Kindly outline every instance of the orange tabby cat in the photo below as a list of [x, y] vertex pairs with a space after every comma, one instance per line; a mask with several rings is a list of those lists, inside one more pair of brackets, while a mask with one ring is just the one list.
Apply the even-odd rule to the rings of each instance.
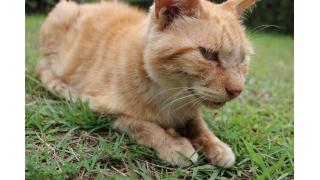
[[48, 16], [41, 29], [41, 50], [42, 58], [37, 67], [41, 81], [52, 92], [60, 96], [73, 99], [79, 97], [83, 100], [88, 102], [91, 109], [98, 112], [117, 115], [118, 119], [113, 124], [114, 128], [128, 133], [139, 143], [156, 150], [160, 158], [169, 162], [173, 165], [186, 166], [197, 161], [198, 156], [193, 146], [201, 149], [210, 163], [224, 167], [229, 167], [234, 163], [235, 157], [231, 149], [211, 132], [200, 115], [199, 109], [202, 104], [210, 108], [218, 108], [239, 95], [242, 91], [249, 60], [252, 49], [239, 20], [242, 13], [254, 4], [255, 0], [230, 0], [222, 4], [215, 4], [205, 0], [157, 0], [147, 13], [121, 3], [109, 2], [79, 5], [69, 1], [61, 1]]

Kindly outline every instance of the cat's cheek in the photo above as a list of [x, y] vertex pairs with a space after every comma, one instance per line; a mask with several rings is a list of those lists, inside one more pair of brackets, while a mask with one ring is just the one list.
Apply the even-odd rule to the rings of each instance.
[[173, 76], [177, 75], [186, 74], [182, 71], [180, 70], [182, 69], [170, 67], [166, 67], [165, 69], [164, 67], [164, 72], [166, 75]]
[[244, 75], [247, 75], [249, 71], [249, 64], [243, 64], [243, 66], [242, 64], [240, 68]]
[[172, 78], [176, 77], [178, 78], [185, 77], [189, 76], [188, 72], [184, 71], [183, 68], [182, 68], [177, 65], [165, 65], [167, 66], [163, 66], [160, 68], [158, 69], [161, 71], [161, 75], [162, 74], [166, 77], [170, 76]]
[[195, 83], [195, 82], [199, 82], [199, 81], [201, 78], [199, 73], [192, 73], [185, 71], [184, 71], [180, 68], [166, 68], [161, 74], [163, 79], [169, 81], [173, 81], [182, 86], [189, 86]]

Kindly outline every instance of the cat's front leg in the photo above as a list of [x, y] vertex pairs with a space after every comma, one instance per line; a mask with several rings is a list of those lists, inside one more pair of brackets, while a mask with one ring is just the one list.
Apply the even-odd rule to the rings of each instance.
[[198, 155], [194, 149], [190, 142], [187, 138], [181, 137], [176, 136], [173, 129], [167, 130], [164, 129], [158, 125], [154, 123], [145, 121], [141, 121], [133, 119], [129, 117], [121, 117], [114, 122], [113, 127], [118, 130], [127, 132], [131, 136], [136, 140], [138, 144], [141, 144], [146, 146], [152, 148], [158, 152], [160, 158], [167, 161], [172, 165], [183, 166], [187, 166], [192, 164], [192, 162], [197, 162]]
[[230, 147], [226, 144], [220, 140], [210, 131], [205, 122], [201, 117], [199, 117], [189, 121], [186, 125], [179, 129], [179, 132], [184, 136], [188, 138], [192, 143], [194, 145], [198, 147], [202, 150], [206, 157], [209, 162], [215, 165], [217, 165], [221, 167], [229, 167], [233, 165], [235, 161], [235, 156]]

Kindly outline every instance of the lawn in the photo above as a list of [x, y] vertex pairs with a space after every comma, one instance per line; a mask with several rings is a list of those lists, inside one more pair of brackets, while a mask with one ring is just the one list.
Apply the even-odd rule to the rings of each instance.
[[232, 168], [224, 169], [208, 164], [202, 156], [196, 164], [186, 168], [171, 167], [166, 163], [158, 159], [155, 152], [143, 146], [137, 144], [127, 135], [118, 133], [109, 128], [113, 118], [93, 113], [89, 110], [86, 104], [80, 102], [71, 102], [55, 97], [43, 88], [37, 79], [33, 71], [35, 65], [39, 58], [38, 41], [38, 34], [39, 28], [44, 19], [42, 16], [26, 16], [26, 33], [25, 56], [26, 66], [25, 73], [26, 79], [25, 94], [25, 124], [26, 128], [25, 141], [25, 151], [26, 179], [105, 179], [234, 179], [293, 179], [294, 174], [293, 125], [293, 38], [288, 36], [255, 32], [248, 32], [255, 48], [256, 54], [253, 58], [244, 93], [236, 100], [228, 104], [220, 110], [214, 112], [204, 109], [204, 116], [210, 127], [221, 139], [232, 146], [237, 158], [237, 162]]

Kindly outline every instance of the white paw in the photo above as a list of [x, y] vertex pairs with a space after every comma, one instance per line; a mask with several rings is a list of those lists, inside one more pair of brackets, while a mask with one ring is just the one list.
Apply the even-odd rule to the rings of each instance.
[[177, 138], [172, 141], [168, 142], [163, 146], [162, 146], [160, 151], [159, 152], [159, 157], [164, 160], [168, 161], [171, 165], [184, 167], [189, 166], [197, 161], [198, 157], [198, 155], [194, 149], [189, 141], [185, 138]]
[[213, 164], [218, 166], [227, 168], [232, 166], [235, 162], [235, 158], [236, 159], [234, 154], [229, 146], [222, 142], [217, 142], [219, 143], [214, 143], [210, 144], [208, 148], [209, 148], [206, 155], [209, 162]]

